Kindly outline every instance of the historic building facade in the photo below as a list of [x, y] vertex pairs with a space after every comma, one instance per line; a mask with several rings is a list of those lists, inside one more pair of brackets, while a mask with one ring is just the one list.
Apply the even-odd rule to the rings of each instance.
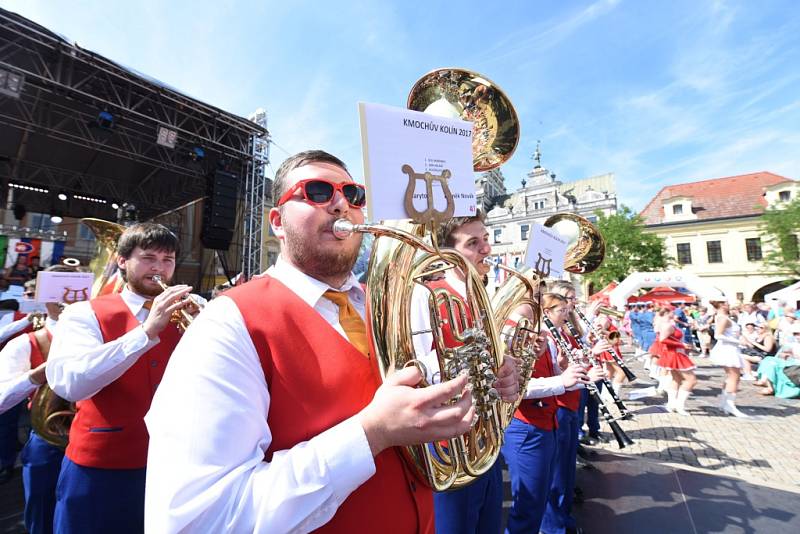
[[[501, 174], [498, 181], [496, 175], [491, 178], [481, 175], [478, 180], [478, 202], [487, 212], [486, 226], [489, 230], [495, 259], [511, 266], [520, 265], [524, 260], [532, 223], [542, 224], [552, 215], [566, 212], [575, 213], [595, 222], [597, 211], [607, 214], [615, 214], [617, 209], [617, 199], [614, 173], [608, 173], [576, 181], [562, 182], [555, 175], [541, 165], [541, 154], [538, 147], [534, 157], [535, 165], [522, 182], [522, 187], [513, 193], [506, 193]], [[490, 188], [503, 192], [490, 198], [485, 193]]]
[[793, 180], [768, 172], [753, 173], [664, 187], [648, 204], [641, 213], [646, 225], [646, 231], [655, 234], [664, 239], [667, 252], [676, 262], [681, 270], [697, 275], [724, 293], [730, 301], [761, 301], [764, 294], [782, 288], [784, 282], [794, 280], [789, 273], [765, 266], [762, 259], [769, 246], [762, 234], [761, 216], [767, 207], [779, 207], [781, 203], [795, 199], [800, 192], [800, 184]]

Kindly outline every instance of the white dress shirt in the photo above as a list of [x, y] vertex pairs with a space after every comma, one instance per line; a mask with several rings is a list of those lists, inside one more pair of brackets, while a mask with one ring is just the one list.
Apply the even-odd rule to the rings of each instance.
[[[3, 413], [24, 400], [39, 387], [30, 381], [31, 361], [31, 347], [29, 335], [20, 335], [9, 341], [0, 353], [0, 413]], [[57, 322], [48, 317], [45, 324], [45, 328], [52, 333]]]
[[[53, 339], [46, 369], [47, 382], [57, 395], [72, 402], [89, 398], [120, 377], [135, 364], [139, 357], [159, 342], [158, 338], [150, 340], [142, 327], [135, 328], [115, 340], [104, 342], [98, 321], [88, 301], [71, 304], [61, 314]], [[134, 316], [141, 323], [147, 318], [148, 312], [143, 306], [147, 299], [132, 292], [126, 286], [120, 295]]]
[[[375, 474], [375, 465], [364, 430], [355, 416], [292, 448], [275, 452], [270, 462], [263, 460], [271, 441], [271, 430], [266, 422], [271, 401], [261, 364], [240, 312], [232, 300], [223, 295], [212, 301], [189, 329], [174, 352], [145, 420], [150, 436], [145, 503], [145, 526], [147, 533], [185, 532], [270, 532], [308, 532], [327, 523], [349, 494]], [[331, 287], [306, 275], [281, 259], [268, 272], [313, 308], [342, 335], [338, 307], [322, 295]], [[363, 318], [364, 312], [364, 293], [353, 275], [342, 288]]]
[[7, 339], [11, 338], [26, 328], [30, 323], [27, 317], [23, 317], [23, 318], [0, 327], [0, 343], [4, 343]]

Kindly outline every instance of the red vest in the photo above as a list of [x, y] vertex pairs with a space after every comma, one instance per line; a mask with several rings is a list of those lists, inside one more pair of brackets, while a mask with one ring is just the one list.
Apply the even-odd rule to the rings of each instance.
[[[571, 391], [567, 391], [557, 397], [557, 405], [575, 412], [578, 410], [580, 403], [581, 389]], [[570, 335], [562, 331], [561, 333], [566, 342], [573, 348], [579, 348], [579, 345], [575, 339]]]
[[[156, 388], [161, 380], [168, 361], [181, 336], [173, 324], [169, 324], [159, 335], [160, 342], [142, 355], [123, 375], [90, 398], [77, 402], [77, 413], [71, 426], [66, 454], [69, 459], [82, 466], [110, 469], [136, 469], [145, 467], [149, 438], [143, 418], [149, 409]], [[99, 323], [104, 342], [114, 341], [140, 325], [118, 293], [95, 298], [90, 303]]]
[[[516, 418], [543, 430], [553, 430], [558, 427], [556, 414], [558, 406], [556, 396], [549, 396], [538, 399], [526, 399], [522, 401], [514, 414]], [[531, 377], [536, 377], [545, 378], [554, 376], [554, 370], [549, 347], [537, 360], [532, 370]]]
[[[321, 433], [358, 413], [371, 401], [381, 381], [375, 357], [367, 358], [327, 323], [318, 313], [278, 280], [264, 276], [227, 291], [224, 296], [231, 298], [239, 309], [259, 357], [270, 394], [270, 405], [267, 420], [273, 439], [265, 455], [268, 462], [275, 452], [288, 449]], [[353, 533], [380, 526], [381, 532], [398, 533], [433, 532], [433, 506], [431, 490], [416, 481], [403, 462], [398, 448], [383, 450], [375, 459], [376, 473], [347, 497], [334, 516], [319, 532]]]
[[[36, 368], [47, 360], [47, 355], [43, 353], [34, 332], [28, 332], [27, 335], [29, 339], [30, 347], [30, 365], [32, 370]], [[30, 409], [32, 400], [38, 389], [29, 396], [28, 405], [28, 409]], [[52, 342], [52, 333], [46, 329], [47, 336]]]

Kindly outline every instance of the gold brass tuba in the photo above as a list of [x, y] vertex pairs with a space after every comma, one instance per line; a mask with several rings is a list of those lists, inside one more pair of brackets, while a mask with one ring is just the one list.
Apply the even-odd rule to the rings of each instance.
[[552, 228], [562, 236], [568, 239], [568, 246], [565, 259], [565, 269], [570, 272], [578, 274], [587, 274], [597, 269], [601, 264], [605, 255], [605, 242], [601, 234], [593, 224], [585, 218], [571, 213], [560, 213], [550, 217], [545, 221], [544, 226]]
[[[69, 430], [75, 413], [75, 405], [56, 395], [48, 385], [44, 384], [37, 389], [33, 396], [31, 403], [31, 426], [42, 439], [55, 446], [65, 448], [68, 443]], [[108, 290], [105, 286], [116, 266], [116, 244], [125, 226], [97, 219], [81, 219], [94, 233], [97, 241], [95, 256], [91, 264], [91, 268], [96, 278], [92, 288], [92, 298]], [[37, 337], [41, 347], [47, 336]], [[49, 352], [49, 339], [47, 339], [47, 348], [44, 352]]]
[[[435, 225], [450, 216], [452, 197], [446, 194], [446, 177], [443, 172], [442, 190], [448, 199], [448, 210], [435, 211], [430, 193], [427, 212], [414, 212], [406, 201], [406, 212], [417, 221], [432, 221], [431, 245], [423, 239], [425, 227], [416, 225], [400, 228], [372, 224], [356, 225], [341, 219], [334, 224], [334, 234], [342, 238], [357, 232], [375, 234], [367, 276], [367, 305], [371, 350], [375, 355], [383, 377], [409, 365], [421, 365], [414, 350], [411, 323], [411, 302], [414, 289], [432, 276], [448, 269], [459, 269], [466, 277], [466, 299], [455, 298], [446, 290], [427, 288], [431, 326], [442, 382], [454, 378], [463, 370], [467, 370], [476, 408], [476, 422], [468, 433], [441, 443], [427, 443], [402, 448], [403, 454], [418, 478], [437, 492], [465, 486], [490, 469], [499, 455], [504, 430], [502, 402], [492, 384], [503, 359], [503, 350], [492, 316], [491, 305], [481, 277], [471, 263], [455, 250], [439, 250], [435, 240]], [[516, 113], [504, 93], [486, 77], [461, 69], [446, 68], [434, 71], [423, 76], [409, 92], [408, 107], [414, 110], [473, 121], [473, 167], [478, 172], [497, 167], [511, 157], [519, 138], [519, 124]], [[443, 323], [450, 323], [453, 336], [461, 345], [454, 348], [445, 346], [442, 328]], [[408, 171], [410, 188], [414, 176]]]

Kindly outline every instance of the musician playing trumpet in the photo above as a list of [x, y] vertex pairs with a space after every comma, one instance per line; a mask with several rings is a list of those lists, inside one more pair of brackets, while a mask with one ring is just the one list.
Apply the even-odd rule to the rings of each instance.
[[175, 285], [164, 290], [153, 280], [156, 275], [168, 282], [173, 277], [179, 240], [169, 229], [159, 224], [142, 223], [127, 228], [120, 237], [117, 248], [117, 265], [126, 283], [122, 291], [69, 306], [62, 315], [57, 333], [54, 337], [46, 371], [48, 383], [55, 393], [68, 400], [77, 402], [77, 413], [70, 430], [69, 442], [59, 478], [54, 527], [60, 533], [113, 532], [117, 533], [142, 532], [144, 528], [144, 487], [148, 436], [143, 419], [180, 335], [171, 320], [173, 313], [187, 305], [183, 299], [192, 289], [186, 285]]

